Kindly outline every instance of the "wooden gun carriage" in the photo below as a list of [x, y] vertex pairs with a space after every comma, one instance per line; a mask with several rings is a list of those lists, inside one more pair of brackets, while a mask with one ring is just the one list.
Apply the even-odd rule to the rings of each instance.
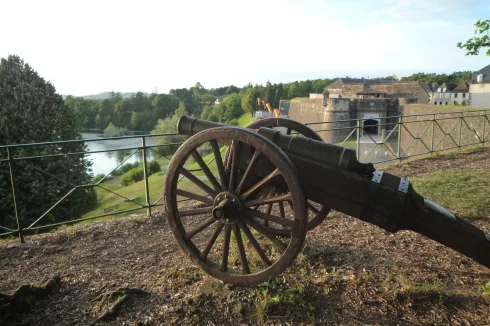
[[165, 197], [168, 222], [178, 243], [191, 260], [207, 273], [227, 283], [240, 284], [257, 284], [268, 281], [289, 267], [303, 247], [307, 231], [321, 223], [332, 209], [373, 224], [390, 232], [401, 230], [412, 230], [472, 258], [486, 267], [490, 267], [490, 235], [457, 217], [442, 207], [416, 193], [408, 180], [375, 169], [373, 165], [359, 163], [353, 149], [325, 143], [313, 130], [295, 121], [275, 118], [260, 120], [245, 128], [240, 128], [183, 116], [178, 123], [179, 134], [191, 136], [175, 153], [168, 167], [165, 184]]

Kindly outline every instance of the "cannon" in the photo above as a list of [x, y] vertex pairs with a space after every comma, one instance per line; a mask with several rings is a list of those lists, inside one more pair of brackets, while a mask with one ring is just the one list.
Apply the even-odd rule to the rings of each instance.
[[468, 256], [486, 267], [490, 267], [490, 236], [482, 230], [458, 217], [439, 205], [416, 193], [408, 180], [376, 169], [373, 165], [358, 162], [353, 149], [326, 143], [311, 129], [295, 121], [275, 118], [260, 120], [245, 128], [231, 126], [182, 116], [177, 125], [179, 134], [190, 136], [175, 153], [167, 169], [164, 192], [167, 219], [178, 244], [191, 260], [208, 274], [226, 283], [250, 285], [266, 282], [281, 273], [292, 264], [303, 247], [307, 231], [319, 225], [332, 209], [373, 224], [393, 233], [402, 230], [414, 231]]

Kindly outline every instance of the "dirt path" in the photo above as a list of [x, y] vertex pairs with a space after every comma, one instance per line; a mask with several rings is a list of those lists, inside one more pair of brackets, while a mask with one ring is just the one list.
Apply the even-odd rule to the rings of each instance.
[[[61, 284], [48, 297], [33, 301], [31, 307], [13, 316], [0, 315], [0, 325], [88, 325], [119, 299], [110, 292], [120, 288], [143, 290], [129, 295], [114, 318], [98, 324], [129, 325], [205, 325], [278, 324], [407, 325], [449, 324], [454, 325], [490, 325], [490, 296], [483, 295], [482, 286], [490, 280], [490, 270], [436, 243], [409, 231], [390, 234], [378, 228], [349, 217], [338, 214], [309, 233], [305, 249], [292, 268], [266, 286], [256, 287], [223, 287], [195, 268], [179, 249], [162, 215], [151, 218], [130, 217], [67, 229], [54, 233], [29, 237], [26, 244], [21, 245], [14, 241], [0, 242], [0, 293], [12, 293], [23, 284], [40, 283], [56, 275], [61, 276]], [[405, 176], [415, 176], [441, 169], [468, 168], [490, 168], [490, 151], [418, 161], [388, 168], [390, 173]], [[486, 219], [474, 222], [490, 232], [490, 224]], [[210, 291], [205, 290], [214, 287], [221, 289]]]

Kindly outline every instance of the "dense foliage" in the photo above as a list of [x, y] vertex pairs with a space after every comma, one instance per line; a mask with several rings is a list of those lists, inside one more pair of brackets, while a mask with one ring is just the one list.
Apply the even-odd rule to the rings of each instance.
[[464, 43], [458, 41], [457, 46], [461, 49], [465, 49], [467, 51], [466, 55], [478, 55], [480, 50], [484, 48], [488, 48], [485, 55], [490, 56], [490, 20], [482, 20], [480, 19], [474, 24], [475, 28], [475, 36], [469, 39]]
[[[0, 144], [15, 144], [80, 139], [77, 121], [74, 111], [67, 107], [53, 85], [43, 79], [30, 66], [17, 56], [10, 56], [6, 59], [2, 58], [0, 64]], [[14, 166], [18, 212], [24, 226], [28, 226], [76, 185], [89, 183], [91, 178], [89, 173], [90, 163], [79, 155], [60, 156], [26, 160], [16, 160]], [[95, 192], [87, 187], [75, 191], [43, 218], [42, 223], [55, 222], [77, 218], [96, 202]], [[16, 229], [16, 225], [8, 164], [4, 162], [0, 164], [0, 225]], [[10, 154], [15, 158], [50, 154], [61, 154], [69, 152], [79, 152], [84, 150], [84, 144], [80, 142], [53, 146], [15, 148]], [[1, 150], [0, 155], [2, 159], [7, 157], [6, 150]]]
[[[121, 185], [126, 186], [127, 186], [133, 183], [143, 180], [144, 176], [144, 171], [143, 166], [140, 164], [127, 171], [121, 176], [120, 181]], [[148, 176], [160, 172], [161, 170], [160, 164], [155, 160], [151, 160], [153, 161], [148, 162]]]
[[401, 78], [401, 81], [418, 81], [432, 83], [436, 83], [440, 85], [444, 83], [454, 83], [459, 84], [462, 82], [470, 82], [472, 75], [472, 71], [457, 71], [459, 72], [454, 72], [448, 75], [447, 74], [425, 73], [415, 73], [410, 76]]
[[262, 98], [273, 107], [278, 108], [280, 99], [289, 99], [297, 97], [304, 97], [316, 92], [320, 93], [334, 79], [320, 79], [299, 81], [285, 84], [272, 84], [268, 81], [265, 86], [248, 84], [241, 88], [232, 85], [218, 88], [207, 89], [198, 82], [191, 88], [171, 89], [168, 94], [146, 94], [140, 91], [127, 98], [123, 98], [120, 93], [112, 92], [110, 98], [101, 100], [86, 99], [79, 97], [67, 96], [65, 102], [76, 114], [78, 125], [84, 129], [105, 129], [112, 123], [111, 129], [118, 128], [123, 128], [133, 131], [148, 131], [156, 128], [162, 130], [158, 125], [160, 120], [170, 119], [181, 102], [185, 105], [187, 114], [209, 120], [229, 123], [245, 112], [253, 113], [256, 109], [257, 97]]

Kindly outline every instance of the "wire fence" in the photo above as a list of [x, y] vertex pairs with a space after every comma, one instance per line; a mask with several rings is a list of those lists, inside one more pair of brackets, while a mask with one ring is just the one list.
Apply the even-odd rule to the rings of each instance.
[[[121, 215], [137, 211], [145, 210], [147, 215], [151, 215], [154, 208], [163, 205], [163, 178], [150, 180], [148, 172], [148, 157], [152, 156], [171, 160], [171, 154], [183, 141], [172, 142], [178, 133], [101, 138], [0, 146], [0, 168], [4, 167], [4, 176], [8, 175], [8, 179], [0, 184], [0, 190], [4, 193], [9, 192], [12, 203], [12, 216], [4, 216], [0, 221], [0, 236], [17, 236], [24, 243], [24, 235], [43, 229], [116, 215]], [[376, 115], [358, 119], [305, 123], [317, 132], [325, 141], [356, 149], [359, 162], [370, 162], [379, 165], [390, 162], [399, 162], [407, 158], [478, 145], [483, 147], [490, 138], [490, 110], [454, 112], [388, 117]], [[41, 159], [55, 159], [59, 157], [89, 157], [90, 155], [114, 152], [127, 154], [118, 160], [118, 164], [94, 182], [77, 184], [67, 181], [63, 174], [36, 163]], [[21, 207], [29, 198], [23, 198], [17, 187], [23, 180], [17, 168], [20, 162], [33, 162], [28, 167], [34, 171], [66, 185], [66, 192], [60, 194], [54, 202], [47, 203], [43, 213], [37, 216], [26, 219], [26, 214]], [[53, 213], [57, 207], [85, 189], [97, 189], [118, 198], [123, 204], [117, 204], [100, 209], [98, 214], [83, 216], [70, 220], [65, 220], [66, 216], [54, 218]], [[143, 179], [141, 191], [144, 196], [133, 198], [126, 194], [124, 188], [107, 185], [108, 180], [114, 172], [135, 156], [139, 156], [143, 170]], [[86, 144], [109, 141], [113, 144], [108, 149], [67, 152], [59, 152], [64, 145], [79, 143]], [[53, 148], [52, 153], [39, 155], [24, 155], [24, 153], [33, 153], [42, 148]], [[121, 145], [128, 140], [137, 141], [138, 146], [127, 146]], [[152, 182], [158, 182], [157, 190], [150, 191]], [[156, 137], [166, 139], [161, 145], [155, 142]], [[162, 147], [169, 155], [162, 154]], [[5, 225], [7, 220], [16, 222]]]
[[[42, 229], [47, 229], [63, 225], [95, 219], [107, 216], [124, 214], [144, 209], [149, 216], [154, 207], [162, 206], [163, 181], [158, 194], [151, 194], [149, 186], [148, 157], [152, 154], [156, 157], [171, 159], [160, 152], [162, 148], [166, 148], [165, 152], [173, 151], [183, 143], [167, 141], [163, 144], [156, 144], [155, 139], [181, 136], [177, 133], [85, 139], [41, 143], [21, 144], [0, 146], [0, 165], [8, 165], [9, 183], [2, 182], [1, 187], [7, 187], [11, 189], [1, 189], [5, 193], [9, 191], [13, 206], [13, 216], [3, 216], [0, 222], [15, 219], [16, 228], [0, 225], [0, 236], [18, 235], [20, 242], [24, 242], [24, 235]], [[23, 198], [17, 189], [22, 179], [17, 167], [24, 162], [30, 162], [27, 168], [41, 174], [66, 186], [67, 192], [59, 195], [59, 199], [49, 205], [42, 214], [34, 219], [30, 215], [29, 224], [24, 216], [28, 214], [20, 207], [28, 198]], [[38, 164], [40, 159], [55, 159], [61, 157], [82, 157], [86, 158], [91, 155], [108, 154], [115, 152], [125, 154], [109, 172], [105, 173], [95, 182], [76, 184], [67, 180], [63, 170], [59, 172], [48, 168], [41, 168], [47, 164]], [[121, 199], [125, 203], [126, 209], [118, 209], [119, 204], [103, 209], [101, 213], [69, 220], [52, 217], [52, 212], [62, 203], [77, 195], [77, 191], [84, 189], [99, 189]], [[113, 189], [105, 184], [114, 172], [130, 160], [138, 156], [143, 168], [144, 194], [143, 200], [136, 198], [130, 198], [124, 194], [123, 188], [119, 189]], [[100, 150], [88, 150], [58, 153], [63, 146], [79, 143], [89, 144], [111, 142], [111, 148]], [[33, 153], [42, 149], [53, 153], [40, 155], [22, 155], [26, 152]], [[138, 146], [124, 146], [129, 140], [140, 142]], [[42, 185], [49, 188], [49, 180]], [[147, 144], [151, 138], [153, 145]]]
[[490, 110], [450, 112], [403, 116], [393, 116], [383, 117], [378, 114], [368, 114], [366, 118], [357, 119], [304, 123], [319, 134], [325, 141], [352, 148], [356, 150], [357, 158], [360, 162], [370, 162], [377, 165], [393, 162], [400, 162], [404, 159], [440, 152], [455, 150], [478, 145], [483, 146], [490, 138]]

